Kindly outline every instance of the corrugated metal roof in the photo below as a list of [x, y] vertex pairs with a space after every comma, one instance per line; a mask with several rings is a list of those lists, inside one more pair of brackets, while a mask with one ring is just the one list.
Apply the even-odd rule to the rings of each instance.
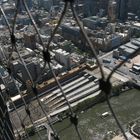
[[126, 46], [133, 49], [137, 50], [139, 47], [129, 42], [130, 43], [125, 44], [125, 46]]

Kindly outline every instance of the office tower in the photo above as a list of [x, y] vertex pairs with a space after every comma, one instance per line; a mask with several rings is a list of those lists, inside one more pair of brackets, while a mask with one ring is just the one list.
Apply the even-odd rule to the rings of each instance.
[[91, 16], [96, 15], [98, 11], [97, 6], [97, 0], [86, 0], [84, 6], [84, 17], [88, 17]]
[[128, 0], [117, 0], [118, 5], [117, 6], [118, 16], [118, 20], [122, 21], [120, 22], [125, 22], [127, 20], [128, 16]]
[[4, 103], [8, 102], [4, 99], [1, 87], [0, 88], [0, 140], [8, 140], [10, 137], [10, 140], [14, 140], [14, 135], [12, 134], [14, 134], [11, 122], [9, 116], [8, 110], [6, 104]]
[[117, 13], [117, 4], [115, 0], [110, 0], [108, 6], [108, 17], [110, 21], [111, 23], [112, 21], [112, 23], [116, 21]]

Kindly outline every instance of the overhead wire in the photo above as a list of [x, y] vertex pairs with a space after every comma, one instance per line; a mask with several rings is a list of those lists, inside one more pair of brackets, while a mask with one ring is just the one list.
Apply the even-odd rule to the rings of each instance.
[[[22, 0], [23, 4], [23, 6], [24, 6], [27, 13], [29, 17], [36, 32], [39, 38], [42, 48], [43, 46], [43, 51], [44, 53], [46, 49], [42, 38], [36, 23], [29, 9], [25, 0]], [[39, 75], [36, 79], [37, 80], [33, 83], [37, 83], [41, 77], [42, 74], [46, 66], [46, 62], [45, 61], [42, 69], [42, 70]]]

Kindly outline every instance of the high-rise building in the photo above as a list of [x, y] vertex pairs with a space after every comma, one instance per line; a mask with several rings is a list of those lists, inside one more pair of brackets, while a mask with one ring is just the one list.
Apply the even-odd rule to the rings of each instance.
[[110, 0], [108, 6], [108, 17], [110, 21], [111, 23], [112, 21], [112, 23], [116, 21], [117, 15], [117, 9], [116, 11], [117, 7], [117, 4], [115, 0]]
[[129, 12], [136, 14], [138, 16], [139, 16], [140, 19], [140, 0], [135, 0], [135, 3], [134, 0], [129, 0], [128, 6]]
[[84, 6], [84, 17], [87, 17], [92, 16], [97, 14], [98, 10], [97, 9], [97, 5], [96, 7], [97, 3], [97, 0], [86, 0]]
[[117, 9], [118, 13], [118, 20], [123, 21], [121, 22], [125, 22], [127, 20], [128, 16], [128, 0], [117, 0], [118, 5], [117, 6], [118, 11]]
[[83, 0], [84, 8], [84, 17], [94, 16], [97, 15], [100, 11], [102, 8], [104, 10], [105, 16], [107, 14], [108, 0]]
[[102, 9], [104, 10], [104, 15], [107, 15], [108, 11], [108, 3], [109, 5], [108, 1], [110, 0], [98, 0], [98, 5], [97, 6], [99, 10], [98, 10], [99, 12], [101, 8]]
[[0, 88], [0, 121], [1, 119], [0, 124], [0, 140], [9, 140], [7, 139], [13, 140], [15, 139], [13, 134], [14, 134], [12, 126], [9, 115], [7, 107], [5, 103], [7, 102], [5, 98], [3, 96], [3, 91], [1, 87]]

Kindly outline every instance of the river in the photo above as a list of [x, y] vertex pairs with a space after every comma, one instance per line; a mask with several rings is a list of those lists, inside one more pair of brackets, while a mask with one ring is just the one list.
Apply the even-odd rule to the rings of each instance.
[[[102, 119], [100, 115], [105, 112], [110, 112], [107, 104], [105, 103], [107, 102], [103, 102], [94, 106], [83, 113], [79, 114], [79, 124], [78, 126], [82, 136], [83, 140], [103, 140], [108, 132], [111, 131], [117, 132], [118, 128], [113, 118], [112, 115], [103, 118]], [[140, 117], [140, 91], [135, 89], [132, 89], [132, 90], [125, 92], [116, 97], [112, 97], [111, 100], [110, 100], [116, 114], [122, 125], [125, 130], [127, 130], [128, 124], [128, 123], [137, 118]], [[63, 121], [63, 122], [55, 124], [55, 128], [57, 131], [60, 137], [60, 140], [78, 140], [78, 138], [75, 130], [73, 125], [70, 123], [69, 119], [67, 119]], [[42, 137], [43, 135], [45, 140], [46, 131], [42, 131]], [[35, 136], [31, 138], [33, 139], [31, 140], [36, 140], [40, 139], [36, 136]]]

